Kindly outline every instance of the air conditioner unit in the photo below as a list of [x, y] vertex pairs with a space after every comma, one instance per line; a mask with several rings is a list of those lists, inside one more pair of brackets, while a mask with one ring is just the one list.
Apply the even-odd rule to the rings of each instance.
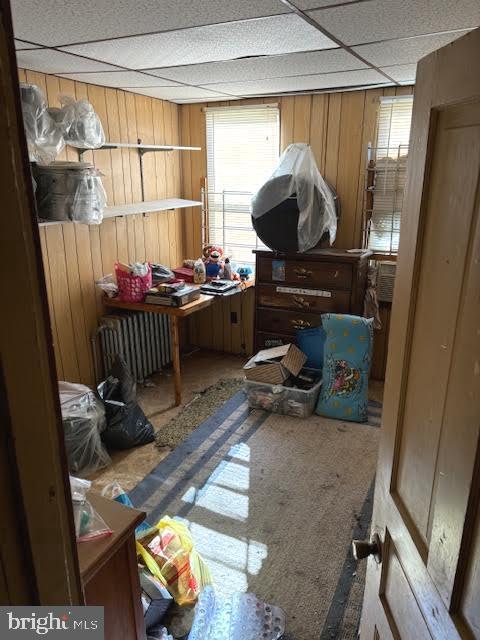
[[379, 302], [392, 302], [396, 270], [396, 263], [387, 261], [378, 261], [377, 288], [377, 297]]

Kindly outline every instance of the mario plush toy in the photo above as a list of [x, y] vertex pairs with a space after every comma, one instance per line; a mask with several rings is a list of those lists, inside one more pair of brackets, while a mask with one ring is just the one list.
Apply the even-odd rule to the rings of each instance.
[[207, 278], [214, 279], [222, 275], [224, 265], [222, 260], [223, 252], [222, 248], [217, 245], [207, 245], [203, 250], [206, 274]]

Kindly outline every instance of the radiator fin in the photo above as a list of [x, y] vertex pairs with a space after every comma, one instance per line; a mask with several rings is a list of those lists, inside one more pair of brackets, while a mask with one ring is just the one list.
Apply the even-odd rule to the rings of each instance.
[[100, 325], [100, 342], [104, 371], [109, 372], [116, 355], [121, 355], [125, 360], [130, 370], [137, 381], [142, 381], [149, 376], [161, 370], [172, 361], [172, 347], [171, 342], [170, 319], [169, 315], [149, 312], [136, 312], [119, 310], [102, 317]]

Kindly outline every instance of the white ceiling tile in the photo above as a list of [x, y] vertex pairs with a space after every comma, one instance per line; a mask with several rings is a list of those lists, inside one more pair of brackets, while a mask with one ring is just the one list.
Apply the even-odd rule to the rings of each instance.
[[332, 88], [381, 84], [388, 82], [384, 76], [372, 69], [326, 74], [281, 78], [235, 83], [234, 82], [211, 85], [210, 88], [239, 96], [272, 94], [296, 91], [303, 91]]
[[50, 49], [38, 49], [34, 50], [21, 50], [16, 53], [18, 67], [46, 73], [58, 73], [98, 71], [105, 71], [118, 68], [114, 66], [58, 51]]
[[416, 76], [416, 64], [404, 64], [406, 65], [387, 66], [381, 69], [396, 81], [404, 83], [414, 83]]
[[135, 69], [175, 66], [196, 63], [232, 59], [241, 57], [278, 54], [335, 47], [334, 43], [315, 28], [294, 14], [284, 15], [245, 21], [174, 31], [167, 33], [93, 43], [68, 47], [65, 50]]
[[353, 45], [387, 39], [393, 39], [459, 29], [472, 29], [480, 25], [480, 0], [408, 0], [369, 0], [369, 1], [309, 12], [309, 16], [312, 17], [331, 33], [347, 44]]
[[238, 2], [223, 0], [80, 0], [76, 1], [66, 0], [15, 0], [11, 3], [15, 36], [21, 39], [30, 40], [51, 46], [64, 45], [88, 41], [143, 34], [244, 19], [287, 13], [289, 9], [279, 0], [242, 0]]
[[21, 40], [15, 39], [15, 46], [16, 50], [33, 49], [40, 48], [36, 45], [32, 44], [28, 42], [25, 42]]
[[176, 82], [133, 71], [117, 71], [113, 72], [80, 73], [62, 74], [57, 75], [82, 82], [103, 86], [119, 88], [152, 87], [177, 86]]
[[243, 59], [167, 68], [148, 71], [151, 73], [189, 84], [203, 85], [220, 82], [245, 81], [296, 75], [303, 75], [366, 68], [366, 65], [343, 49], [330, 50]]
[[378, 67], [401, 64], [417, 63], [421, 58], [438, 49], [467, 33], [466, 31], [459, 31], [440, 35], [420, 36], [403, 40], [392, 40], [385, 42], [362, 45], [354, 48], [354, 50], [367, 60]]
[[209, 101], [216, 98], [223, 100], [229, 100], [230, 96], [217, 92], [213, 92], [208, 89], [197, 87], [183, 86], [179, 86], [173, 87], [159, 87], [135, 88], [121, 87], [128, 91], [156, 98], [175, 101], [184, 99], [188, 100], [189, 99], [201, 101]]

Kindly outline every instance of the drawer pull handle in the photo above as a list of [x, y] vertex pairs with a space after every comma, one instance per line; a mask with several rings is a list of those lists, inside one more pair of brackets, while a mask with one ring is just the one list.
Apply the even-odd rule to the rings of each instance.
[[301, 308], [309, 308], [311, 303], [307, 301], [302, 297], [294, 295], [293, 300], [294, 304]]
[[310, 322], [300, 319], [294, 319], [290, 321], [292, 322], [291, 323], [295, 329], [302, 329], [309, 328], [312, 326]]
[[294, 268], [294, 272], [297, 277], [301, 279], [305, 279], [311, 277], [312, 275], [312, 271], [304, 268]]

